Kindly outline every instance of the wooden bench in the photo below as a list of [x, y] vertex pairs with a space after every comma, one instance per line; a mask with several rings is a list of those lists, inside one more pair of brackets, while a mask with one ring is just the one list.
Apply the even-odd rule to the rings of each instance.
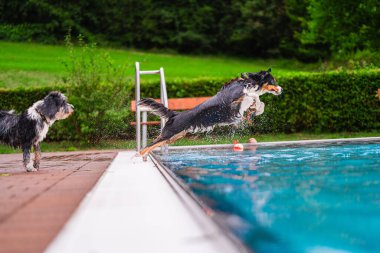
[[[193, 98], [176, 98], [168, 99], [168, 108], [172, 110], [186, 110], [191, 109], [209, 99], [211, 97], [195, 97]], [[148, 122], [143, 122], [140, 124], [145, 125], [160, 125], [160, 121], [152, 121]], [[136, 112], [136, 101], [132, 99], [131, 104], [131, 111]], [[135, 125], [138, 123], [134, 122], [131, 122], [131, 125]], [[158, 102], [160, 102], [160, 99], [154, 99]]]

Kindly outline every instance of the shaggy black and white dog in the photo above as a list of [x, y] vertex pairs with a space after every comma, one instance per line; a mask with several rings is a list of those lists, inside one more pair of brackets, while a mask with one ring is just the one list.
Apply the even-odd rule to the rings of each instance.
[[257, 116], [263, 113], [265, 105], [258, 97], [266, 93], [271, 93], [275, 95], [281, 94], [282, 89], [271, 74], [270, 68], [268, 71], [261, 71], [257, 73], [243, 73], [240, 78], [234, 79], [224, 85], [220, 91], [210, 99], [188, 111], [178, 112], [170, 110], [163, 105], [150, 98], [143, 99], [139, 101], [139, 105], [146, 107], [154, 114], [166, 119], [167, 121], [160, 135], [150, 144], [140, 152], [140, 155], [145, 155], [153, 149], [164, 144], [173, 142], [189, 133], [207, 131], [211, 131], [216, 125], [238, 125], [244, 118], [244, 113], [250, 114], [253, 113]]
[[[0, 111], [0, 141], [15, 148], [22, 148], [23, 152], [23, 162], [24, 166], [28, 172], [37, 171], [39, 168], [41, 153], [39, 144], [46, 136], [50, 126], [57, 120], [65, 119], [73, 113], [74, 107], [66, 101], [68, 100], [62, 93], [54, 91], [49, 93], [44, 99], [36, 102], [29, 108], [18, 116], [12, 112]], [[34, 150], [34, 161], [30, 157], [30, 152], [33, 146]]]

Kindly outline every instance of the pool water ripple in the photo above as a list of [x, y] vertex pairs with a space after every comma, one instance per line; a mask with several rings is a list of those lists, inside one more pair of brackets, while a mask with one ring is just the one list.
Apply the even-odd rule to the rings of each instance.
[[380, 252], [380, 143], [369, 143], [367, 144], [316, 145], [304, 146], [260, 147], [252, 146], [243, 152], [235, 152], [229, 149], [198, 149], [182, 151], [175, 150], [158, 156], [161, 162], [171, 170], [190, 187], [197, 197], [217, 213], [218, 221], [223, 223], [253, 251], [259, 252]]

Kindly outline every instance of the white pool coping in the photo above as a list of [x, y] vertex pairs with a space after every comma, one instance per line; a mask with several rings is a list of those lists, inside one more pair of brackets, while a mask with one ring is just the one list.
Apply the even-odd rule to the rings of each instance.
[[134, 151], [120, 152], [95, 186], [87, 195], [73, 215], [55, 239], [44, 252], [49, 253], [73, 252], [88, 253], [163, 252], [167, 253], [190, 252], [214, 253], [227, 252], [240, 252], [245, 251], [230, 240], [226, 235], [206, 214], [194, 201], [185, 198], [190, 198], [187, 194], [182, 192], [180, 188], [175, 189], [168, 180], [149, 158], [147, 162], [143, 162], [141, 158], [130, 158], [136, 155]]

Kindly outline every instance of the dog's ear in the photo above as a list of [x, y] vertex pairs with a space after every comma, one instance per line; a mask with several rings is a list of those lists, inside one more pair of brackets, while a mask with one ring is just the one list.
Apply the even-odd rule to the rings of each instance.
[[267, 72], [270, 73], [271, 73], [271, 68], [269, 68]]
[[246, 79], [248, 79], [250, 77], [246, 74], [248, 73], [241, 73], [241, 78]]
[[56, 114], [57, 113], [59, 109], [57, 104], [56, 102], [59, 95], [59, 93], [55, 92], [51, 92], [42, 100], [43, 102], [38, 105], [36, 109], [37, 109], [39, 113], [50, 119], [54, 119]]
[[260, 82], [260, 81], [263, 77], [259, 74], [261, 73], [247, 73], [249, 78], [255, 81], [256, 82]]

